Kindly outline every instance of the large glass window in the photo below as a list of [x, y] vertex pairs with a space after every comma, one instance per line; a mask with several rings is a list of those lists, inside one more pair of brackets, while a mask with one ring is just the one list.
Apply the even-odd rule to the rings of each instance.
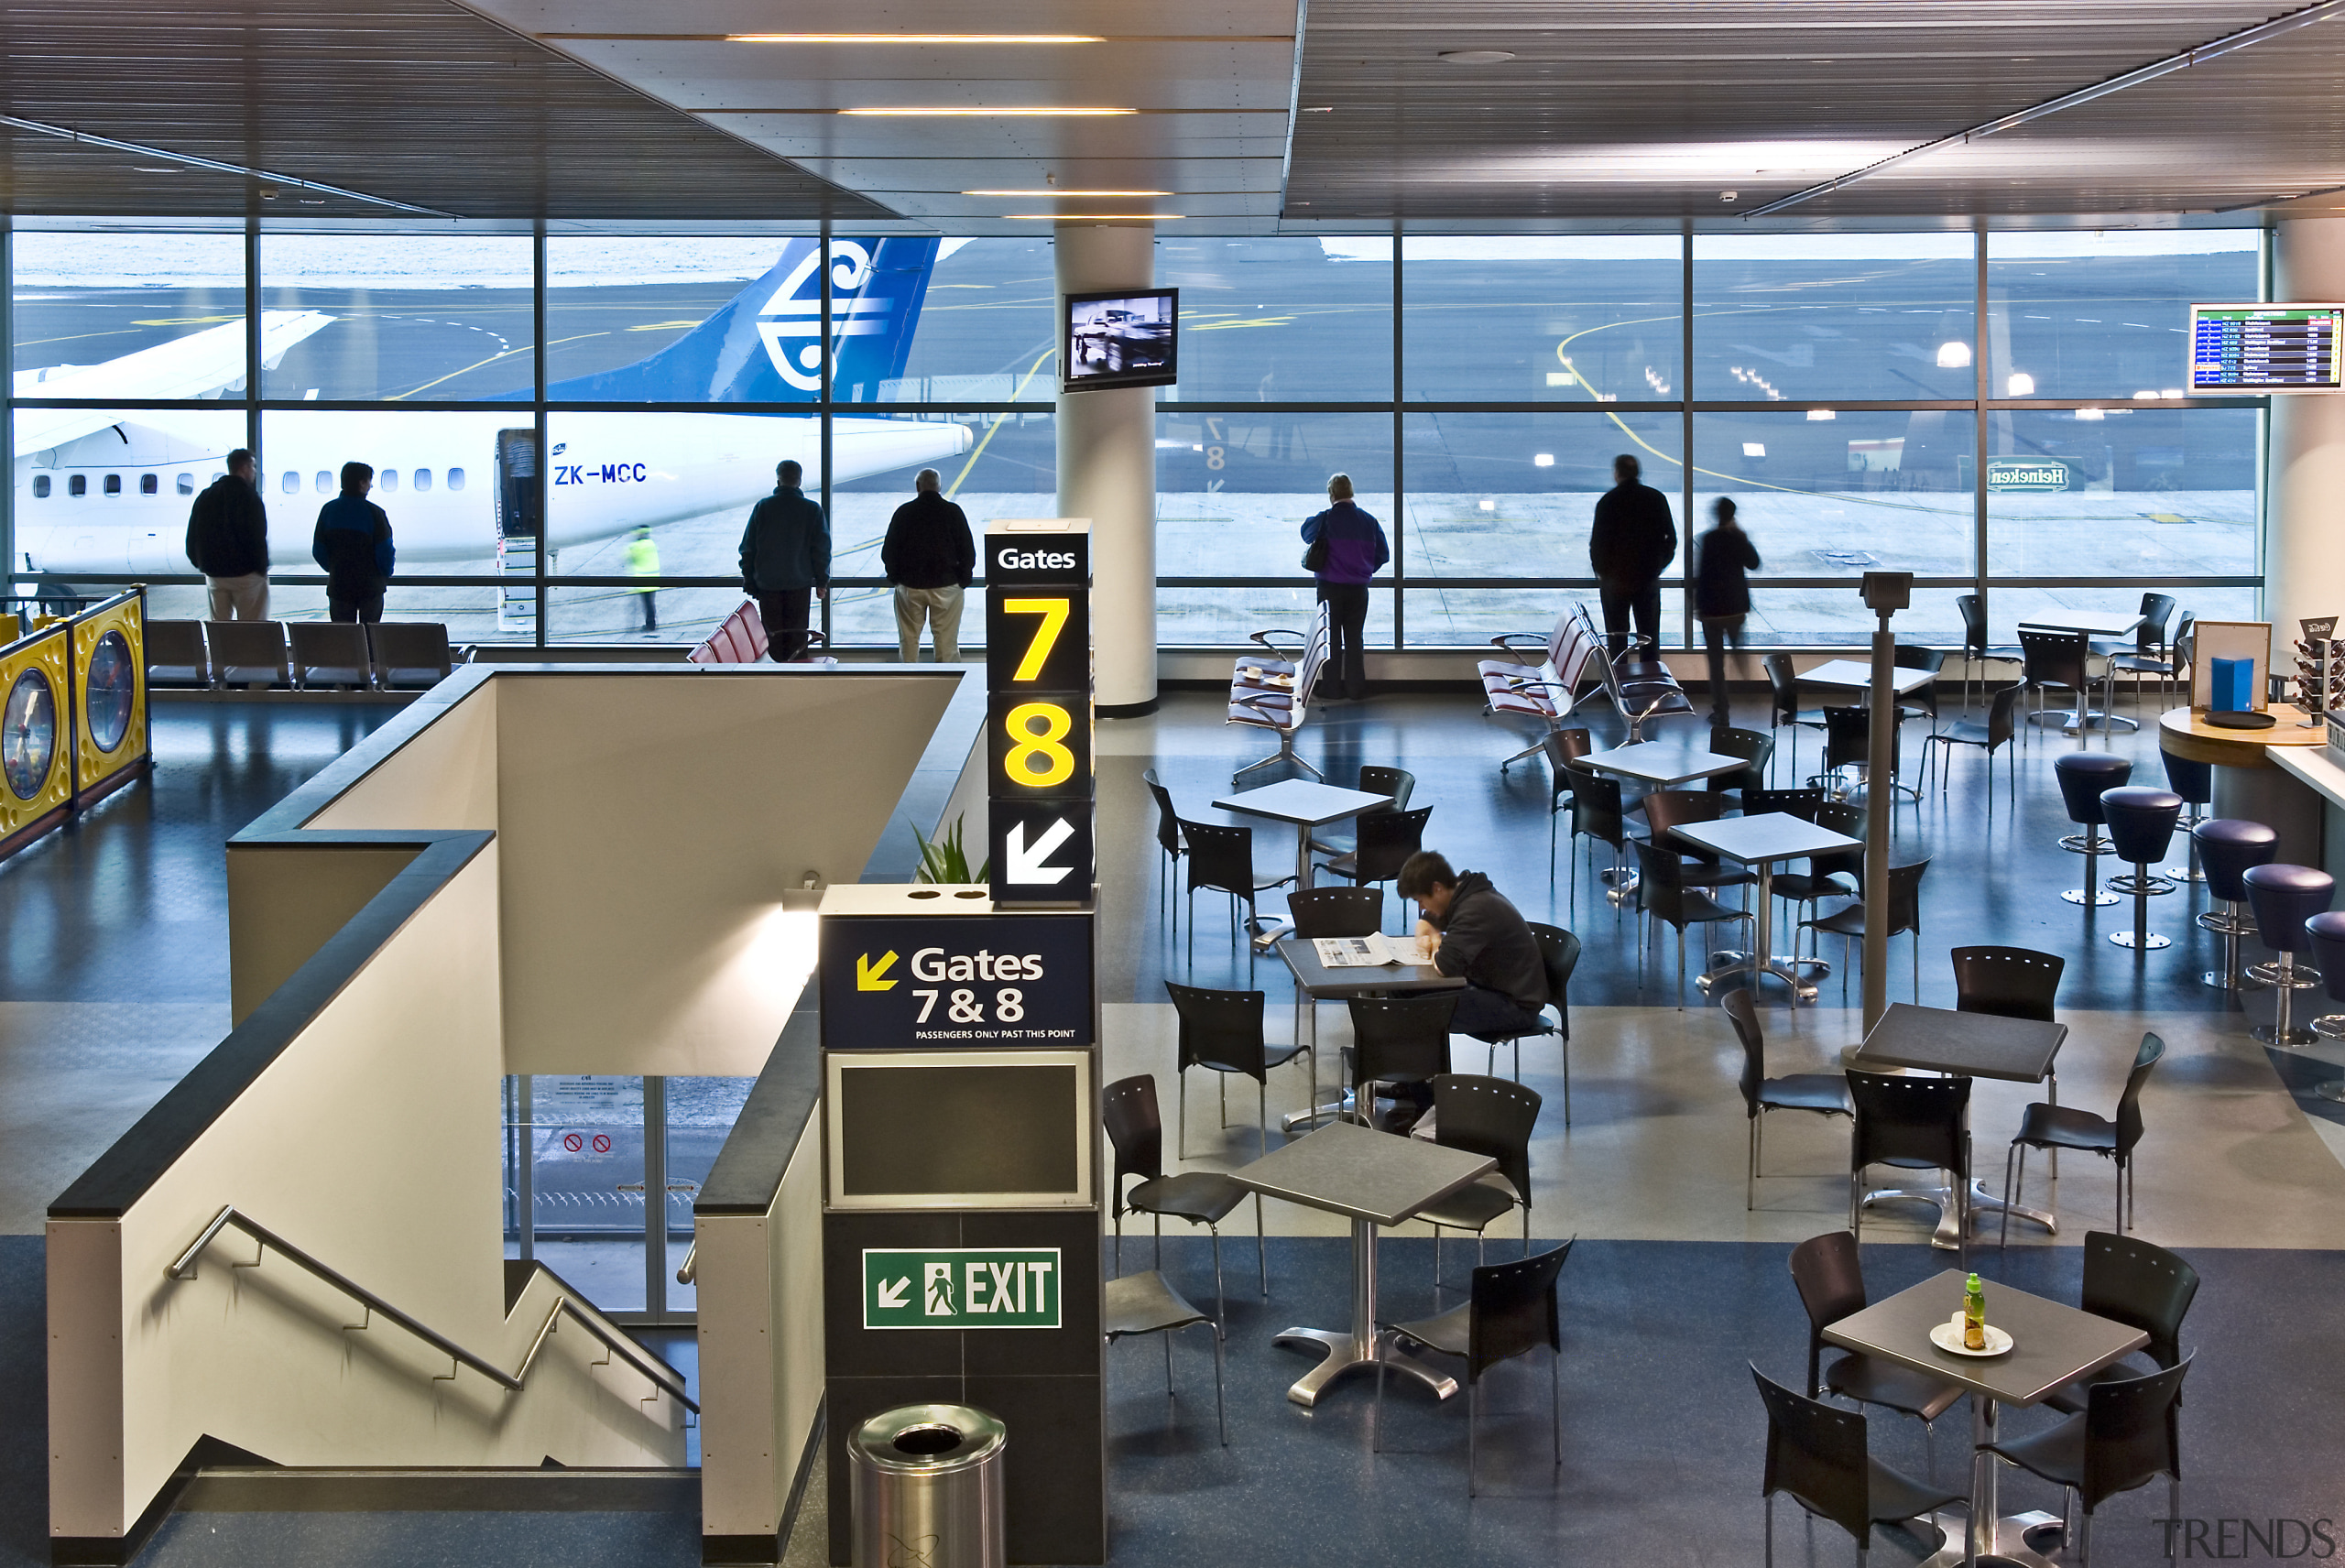
[[[1761, 575], [1856, 579], [1868, 570], [1908, 571], [1923, 576], [1972, 576], [1976, 520], [1971, 470], [1974, 460], [1973, 416], [1967, 411], [1835, 411], [1827, 420], [1795, 412], [1701, 413], [1696, 416], [1696, 531], [1709, 526], [1714, 498], [1729, 495], [1762, 561]], [[1847, 614], [1862, 619], [1861, 607], [1850, 597]]]
[[[139, 410], [17, 408], [12, 417], [17, 468], [15, 514], [16, 567], [71, 581], [81, 573], [179, 573], [191, 571], [185, 550], [187, 521], [194, 495], [225, 473], [225, 454], [245, 441], [243, 410], [197, 407]], [[307, 561], [308, 522], [280, 518], [272, 506], [270, 541], [279, 569]]]
[[1157, 283], [1181, 289], [1180, 385], [1167, 393], [1182, 402], [1388, 401], [1392, 397], [1391, 243], [1390, 239], [1228, 238], [1162, 236], [1157, 245]]
[[[1403, 397], [1431, 401], [1652, 401], [1682, 397], [1682, 243], [1674, 236], [1541, 236], [1411, 237], [1402, 240]], [[1350, 242], [1326, 241], [1331, 249]]]
[[[765, 343], [755, 328], [774, 290], [758, 299], [750, 291], [774, 268], [792, 242], [777, 237], [676, 236], [550, 236], [546, 242], [546, 365], [550, 397], [603, 401], [707, 400], [707, 392], [693, 395], [682, 373], [663, 376], [668, 362], [652, 363], [739, 298], [747, 296], [742, 348], [762, 353]], [[791, 341], [791, 349], [813, 343], [813, 335]], [[813, 387], [792, 388], [797, 397], [812, 397]]]
[[[58, 234], [25, 231], [13, 235], [13, 357], [16, 397], [126, 397], [125, 369], [78, 376], [162, 344], [202, 335], [204, 344], [168, 382], [154, 375], [155, 396], [200, 399], [245, 390], [245, 253], [240, 235], [160, 234]], [[140, 367], [133, 365], [126, 379], [135, 385]]]
[[1051, 241], [1039, 235], [1029, 238], [947, 239], [942, 242], [905, 365], [897, 377], [880, 382], [877, 396], [879, 401], [956, 402], [1054, 401], [1058, 387], [1055, 263]]
[[1747, 401], [1971, 399], [1976, 392], [1976, 286], [1974, 241], [1969, 234], [1834, 235], [1697, 235], [1694, 241], [1695, 397]]
[[261, 245], [263, 394], [271, 399], [433, 401], [534, 396], [532, 243], [527, 236], [290, 234], [264, 236]]
[[1327, 507], [1326, 481], [1337, 472], [1350, 475], [1357, 505], [1380, 519], [1391, 539], [1395, 517], [1389, 414], [1249, 413], [1233, 414], [1162, 413], [1158, 420], [1158, 572], [1162, 577], [1301, 577], [1301, 522]]
[[[1615, 455], [1635, 455], [1643, 466], [1642, 481], [1664, 493], [1674, 514], [1680, 504], [1682, 423], [1676, 415], [1423, 413], [1405, 417], [1406, 569], [1411, 578], [1590, 577], [1588, 545], [1595, 503], [1612, 485]], [[1412, 643], [1434, 641], [1432, 623], [1420, 627], [1414, 594], [1407, 629]]]
[[1989, 572], [1997, 576], [2066, 578], [2242, 575], [2255, 572], [2259, 527], [2256, 488], [2261, 416], [2256, 409], [2153, 409], [2120, 405], [2103, 408], [1994, 412], [1988, 416]]
[[2261, 234], [2250, 231], [2222, 231], [1992, 234], [1988, 240], [1990, 342], [1994, 358], [1989, 395], [1998, 397], [2130, 397], [2187, 387], [2188, 305], [2260, 299]]

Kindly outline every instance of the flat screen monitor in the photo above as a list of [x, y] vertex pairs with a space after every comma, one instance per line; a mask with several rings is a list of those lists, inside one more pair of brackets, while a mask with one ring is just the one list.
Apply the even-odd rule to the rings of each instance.
[[2345, 389], [2345, 304], [2193, 304], [2190, 314], [2189, 391], [2196, 395], [2339, 392]]
[[1065, 326], [1062, 347], [1063, 387], [1067, 391], [1172, 384], [1177, 379], [1177, 289], [1070, 294], [1065, 297]]
[[828, 1192], [834, 1209], [1080, 1207], [1090, 1204], [1096, 1123], [1088, 1052], [1066, 1051], [831, 1051], [825, 1058]]

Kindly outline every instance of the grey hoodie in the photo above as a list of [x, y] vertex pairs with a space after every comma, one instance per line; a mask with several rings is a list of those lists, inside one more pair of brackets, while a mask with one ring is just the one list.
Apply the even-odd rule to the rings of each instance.
[[1470, 870], [1461, 871], [1446, 914], [1434, 924], [1443, 935], [1434, 965], [1445, 975], [1463, 976], [1471, 984], [1503, 993], [1527, 1010], [1535, 1011], [1549, 1001], [1543, 959], [1536, 940], [1516, 908], [1496, 890], [1487, 875]]

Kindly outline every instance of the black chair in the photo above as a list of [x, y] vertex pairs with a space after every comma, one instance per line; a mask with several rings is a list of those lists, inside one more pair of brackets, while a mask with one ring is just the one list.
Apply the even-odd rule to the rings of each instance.
[[1680, 880], [1684, 885], [1709, 889], [1756, 885], [1756, 874], [1740, 866], [1726, 866], [1717, 854], [1673, 836], [1673, 828], [1718, 821], [1722, 813], [1723, 797], [1706, 791], [1669, 789], [1648, 791], [1642, 800], [1652, 841], [1680, 855]]
[[1160, 849], [1160, 866], [1162, 875], [1160, 883], [1160, 911], [1170, 906], [1176, 929], [1181, 902], [1174, 891], [1174, 875], [1187, 851], [1182, 836], [1182, 825], [1168, 788], [1162, 784], [1153, 768], [1144, 771], [1141, 779], [1157, 806], [1157, 840]]
[[1566, 930], [1541, 922], [1525, 922], [1540, 946], [1547, 984], [1550, 1006], [1555, 1009], [1558, 1024], [1552, 1029], [1543, 1022], [1536, 1028], [1488, 1039], [1489, 1051], [1485, 1072], [1494, 1075], [1496, 1047], [1502, 1042], [1512, 1045], [1514, 1054], [1513, 1081], [1521, 1082], [1521, 1044], [1523, 1040], [1554, 1035], [1559, 1037], [1565, 1127], [1571, 1127], [1568, 985], [1583, 949], [1579, 937]]
[[1440, 1146], [1488, 1156], [1499, 1161], [1497, 1171], [1418, 1213], [1415, 1217], [1434, 1226], [1435, 1290], [1442, 1290], [1440, 1237], [1444, 1228], [1473, 1231], [1478, 1238], [1478, 1265], [1486, 1262], [1487, 1226], [1514, 1209], [1522, 1210], [1523, 1253], [1527, 1258], [1532, 1203], [1530, 1144], [1543, 1101], [1535, 1090], [1493, 1077], [1445, 1073], [1434, 1077], [1434, 1141]]
[[2334, 879], [2327, 873], [2309, 866], [2275, 863], [2251, 867], [2241, 877], [2263, 942], [2277, 953], [2277, 962], [2249, 965], [2245, 977], [2275, 989], [2277, 1006], [2274, 1024], [2252, 1026], [2250, 1035], [2267, 1045], [2311, 1044], [2318, 1037], [2292, 1021], [2293, 993], [2319, 985], [2322, 977], [2315, 968], [2296, 964], [2296, 953], [2308, 952], [2313, 944], [2305, 926], [2311, 917], [2329, 909], [2334, 894]]
[[[1623, 879], [1622, 857], [1629, 844], [1635, 842], [1627, 824], [1620, 779], [1575, 761], [1566, 766], [1572, 781], [1572, 833], [1575, 840], [1583, 837], [1610, 846], [1614, 853], [1610, 885], [1617, 889]], [[1567, 909], [1576, 914], [1577, 857], [1573, 862], [1567, 894]]]
[[[1249, 977], [1257, 951], [1252, 937], [1260, 926], [1257, 900], [1258, 893], [1294, 882], [1293, 873], [1265, 878], [1255, 874], [1251, 828], [1197, 822], [1183, 819], [1178, 822], [1179, 832], [1187, 847], [1189, 861], [1186, 887], [1189, 907], [1188, 963], [1194, 972], [1194, 895], [1200, 889], [1223, 891], [1229, 896], [1233, 946], [1245, 931]], [[1242, 929], [1237, 913], [1241, 901], [1248, 911]]]
[[1738, 771], [1712, 776], [1706, 786], [1712, 794], [1724, 795], [1766, 788], [1774, 746], [1772, 735], [1748, 729], [1714, 726], [1709, 735], [1708, 748], [1715, 756], [1744, 757], [1750, 765]]
[[[1169, 1215], [1193, 1225], [1204, 1225], [1211, 1233], [1216, 1290], [1216, 1322], [1227, 1317], [1217, 1225], [1246, 1199], [1247, 1190], [1224, 1174], [1200, 1171], [1166, 1175], [1162, 1171], [1161, 1117], [1153, 1075], [1142, 1074], [1110, 1083], [1103, 1092], [1103, 1118], [1114, 1154], [1111, 1213], [1114, 1225], [1116, 1269], [1120, 1274], [1121, 1216], [1127, 1211], [1154, 1218], [1155, 1266], [1162, 1269], [1162, 1218]], [[1257, 1192], [1258, 1262], [1262, 1294], [1267, 1298], [1267, 1270], [1260, 1198]], [[1128, 1192], [1123, 1184], [1128, 1176], [1141, 1179]]]
[[1649, 921], [1659, 919], [1675, 931], [1677, 953], [1677, 1009], [1685, 1009], [1685, 932], [1688, 926], [1699, 925], [1706, 929], [1706, 969], [1708, 927], [1717, 923], [1754, 919], [1751, 911], [1726, 908], [1699, 887], [1687, 886], [1682, 877], [1683, 863], [1675, 851], [1642, 840], [1633, 841], [1640, 868], [1637, 894], [1639, 908], [1639, 985], [1642, 988], [1644, 940]]
[[2007, 1156], [2005, 1195], [2001, 1246], [2007, 1248], [2010, 1209], [2019, 1203], [2024, 1174], [2024, 1156], [2026, 1149], [2090, 1152], [2114, 1160], [2117, 1181], [2117, 1231], [2125, 1234], [2129, 1212], [2133, 1208], [2132, 1181], [2133, 1154], [2144, 1129], [2138, 1101], [2143, 1086], [2166, 1050], [2161, 1036], [2145, 1032], [2119, 1099], [2113, 1120], [2077, 1107], [2037, 1102], [2028, 1105]]
[[1216, 1073], [1221, 1087], [1221, 1126], [1227, 1129], [1227, 1077], [1234, 1073], [1254, 1078], [1258, 1084], [1258, 1122], [1260, 1131], [1260, 1154], [1267, 1155], [1267, 1072], [1302, 1058], [1311, 1072], [1311, 1103], [1315, 1103], [1315, 1063], [1300, 1045], [1269, 1046], [1264, 1040], [1264, 992], [1213, 989], [1164, 983], [1178, 1017], [1177, 1081], [1181, 1101], [1178, 1136], [1179, 1158], [1185, 1160], [1185, 1073], [1194, 1065]]
[[1964, 709], [1969, 710], [1969, 666], [1974, 663], [1980, 666], [1980, 683], [1982, 688], [1986, 678], [1986, 664], [1990, 661], [2020, 661], [2023, 650], [2016, 645], [1991, 645], [1988, 639], [1988, 626], [1984, 609], [1977, 593], [1960, 594], [1955, 602], [1965, 629], [1960, 658], [1964, 670]]
[[[1468, 1496], [1475, 1496], [1476, 1427], [1480, 1381], [1487, 1369], [1545, 1345], [1551, 1351], [1551, 1434], [1556, 1468], [1560, 1470], [1560, 1318], [1558, 1278], [1573, 1244], [1569, 1243], [1518, 1261], [1476, 1268], [1468, 1301], [1439, 1316], [1391, 1325], [1396, 1340], [1465, 1359], [1468, 1400]], [[1379, 1364], [1373, 1446], [1380, 1453], [1385, 1368]]]
[[2063, 891], [2062, 899], [2078, 905], [2109, 906], [2120, 902], [2117, 895], [2100, 887], [2096, 860], [2107, 844], [2100, 831], [2106, 823], [2102, 795], [2129, 782], [2132, 761], [2108, 754], [2082, 751], [2062, 755], [2055, 759], [2055, 773], [2069, 819], [2086, 829], [2085, 833], [2067, 835], [2060, 840], [2061, 847], [2086, 855], [2087, 866], [2084, 887]]
[[2173, 893], [2175, 884], [2150, 872], [2151, 862], [2163, 861], [2186, 803], [2178, 794], [2145, 787], [2127, 786], [2104, 792], [2101, 811], [2110, 831], [2111, 853], [2135, 868], [2132, 874], [2110, 877], [2109, 887], [2121, 895], [2131, 894], [2135, 906], [2132, 929], [2109, 933], [2111, 943], [2134, 950], [2138, 961], [2146, 952], [2169, 946], [2172, 939], [2147, 930], [2148, 898]]
[[1551, 791], [1549, 809], [1551, 887], [1554, 877], [1558, 820], [1573, 790], [1573, 777], [1568, 765], [1594, 749], [1590, 732], [1583, 727], [1549, 732], [1540, 742], [1550, 769]]
[[[1870, 709], [1861, 705], [1825, 709], [1826, 747], [1821, 773], [1808, 780], [1843, 798], [1860, 789], [1871, 793], [1873, 783], [1869, 775], [1871, 764]], [[1892, 792], [1903, 787], [1897, 783], [1897, 774], [1902, 765], [1901, 731], [1892, 730], [1890, 788]], [[1859, 771], [1855, 785], [1837, 786], [1834, 777], [1849, 768]]]
[[[1384, 895], [1374, 887], [1329, 887], [1290, 892], [1287, 897], [1287, 913], [1294, 938], [1307, 942], [1324, 938], [1361, 937], [1378, 933], [1381, 930]], [[1314, 1009], [1310, 1038], [1315, 1045], [1315, 1003], [1298, 983], [1294, 992], [1294, 1039], [1300, 1042], [1305, 1038], [1303, 1027], [1304, 1008]]]
[[1844, 1354], [1828, 1367], [1820, 1370], [1825, 1328], [1866, 1308], [1868, 1301], [1858, 1244], [1849, 1231], [1821, 1234], [1800, 1244], [1791, 1254], [1788, 1267], [1808, 1319], [1807, 1393], [1819, 1400], [1831, 1394], [1860, 1403], [1876, 1404], [1915, 1418], [1923, 1423], [1925, 1444], [1925, 1477], [1935, 1479], [1934, 1422], [1966, 1394], [1962, 1387], [1917, 1370], [1859, 1353]]
[[1160, 1272], [1152, 1271], [1108, 1279], [1104, 1288], [1102, 1323], [1105, 1338], [1110, 1345], [1123, 1337], [1157, 1334], [1164, 1334], [1168, 1401], [1173, 1398], [1171, 1334], [1182, 1329], [1202, 1324], [1212, 1330], [1215, 1364], [1217, 1431], [1221, 1446], [1227, 1443], [1223, 1389], [1224, 1377], [1223, 1331], [1220, 1323], [1201, 1313], [1174, 1290]]
[[2175, 654], [2175, 646], [2188, 633], [2193, 618], [2186, 614], [2176, 639], [2169, 641], [2166, 627], [2176, 607], [2176, 600], [2163, 593], [2144, 593], [2142, 602], [2143, 619], [2131, 643], [2094, 643], [2094, 651], [2110, 658], [2110, 687], [2118, 674], [2132, 675], [2135, 707], [2139, 708], [2143, 676], [2153, 676], [2158, 681], [2162, 702], [2167, 686], [2182, 668]]
[[1380, 812], [1358, 820], [1355, 850], [1325, 862], [1323, 868], [1358, 886], [1379, 887], [1380, 919], [1381, 884], [1397, 880], [1402, 866], [1421, 849], [1424, 828], [1433, 808], [1429, 806], [1412, 810]]
[[[1914, 938], [1914, 998], [1918, 1005], [1919, 933], [1919, 887], [1931, 861], [1927, 859], [1889, 868], [1887, 898], [1888, 935], [1909, 934]], [[1865, 904], [1860, 898], [1829, 914], [1801, 922], [1803, 927], [1816, 932], [1838, 934], [1844, 937], [1843, 989], [1847, 996], [1849, 973], [1866, 936]]]
[[1827, 1116], [1853, 1116], [1845, 1073], [1808, 1073], [1772, 1078], [1765, 1077], [1764, 1041], [1751, 991], [1740, 988], [1729, 992], [1721, 1003], [1742, 1047], [1744, 1062], [1740, 1083], [1747, 1120], [1746, 1211], [1755, 1208], [1755, 1182], [1761, 1171], [1763, 1150], [1763, 1118], [1766, 1112], [1783, 1109], [1803, 1111]]
[[1817, 820], [1817, 809], [1827, 803], [1825, 793], [1820, 788], [1797, 788], [1746, 789], [1742, 792], [1740, 804], [1742, 814], [1749, 816], [1771, 813], [1788, 814], [1812, 822]]
[[[2177, 1255], [2138, 1238], [2095, 1231], [2086, 1235], [2079, 1308], [2088, 1312], [2137, 1329], [2150, 1336], [2143, 1351], [2161, 1370], [2176, 1367], [2182, 1360], [2178, 1334], [2199, 1285], [2198, 1271]], [[2045, 1399], [2046, 1406], [2070, 1415], [2085, 1410], [2091, 1384], [2121, 1380], [2138, 1375], [2119, 1363], [2063, 1387]]]
[[[1937, 770], [1942, 796], [1947, 792], [1951, 771], [1947, 765], [1944, 749], [1957, 746], [1980, 747], [1985, 759], [1987, 797], [1991, 814], [1992, 760], [1995, 753], [2012, 742], [2017, 733], [2017, 709], [2025, 687], [2015, 683], [1996, 693], [1990, 703], [1984, 724], [1963, 720], [1924, 737], [1924, 777], [1926, 781], [1934, 766]], [[2007, 793], [2015, 807], [2016, 754], [2007, 758]]]
[[[1423, 1089], [1429, 1097], [1432, 1081], [1451, 1070], [1449, 1035], [1456, 997], [1455, 991], [1401, 996], [1349, 998], [1354, 1042], [1348, 1052], [1348, 1080], [1354, 1091], [1356, 1116], [1365, 1125], [1374, 1126], [1375, 1089], [1381, 1084]], [[1412, 1109], [1396, 1114], [1388, 1125], [1392, 1131], [1405, 1132], [1422, 1112], [1424, 1103], [1410, 1095]]]
[[2038, 694], [2038, 707], [2031, 721], [2040, 723], [2045, 713], [2040, 695], [2047, 690], [2074, 692], [2077, 704], [2067, 727], [2089, 735], [2088, 716], [2092, 685], [2089, 636], [2085, 632], [2021, 626], [2018, 629], [2023, 659], [2023, 686]]
[[2248, 898], [2243, 878], [2249, 868], [2272, 863], [2276, 856], [2278, 834], [2271, 826], [2241, 819], [2208, 818], [2192, 830], [2209, 898], [2225, 906], [2220, 911], [2210, 909], [2197, 916], [2197, 924], [2223, 937], [2220, 970], [2202, 972], [2202, 984], [2233, 992], [2240, 988], [2239, 938], [2257, 931], [2253, 914], [2240, 908]]
[[1863, 1203], [1860, 1191], [1862, 1173], [1871, 1164], [1886, 1164], [1903, 1170], [1943, 1171], [1950, 1174], [1959, 1252], [1966, 1267], [1970, 1225], [1969, 1203], [1970, 1150], [1966, 1116], [1973, 1082], [1969, 1077], [1917, 1077], [1849, 1070], [1847, 1074], [1855, 1116], [1850, 1154], [1850, 1232], [1860, 1240]]
[[2057, 987], [2065, 969], [2065, 959], [2059, 955], [2028, 949], [2002, 946], [1973, 946], [1952, 949], [1950, 954], [1957, 994], [1957, 1011], [2053, 1022]]
[[2178, 1417], [2180, 1390], [2191, 1361], [2187, 1357], [2174, 1367], [2139, 1377], [2092, 1384], [2083, 1412], [2039, 1433], [1984, 1445], [1984, 1452], [2063, 1487], [2064, 1514], [2067, 1494], [2073, 1492], [2082, 1504], [2083, 1526], [2070, 1537], [2078, 1541], [2079, 1568], [2090, 1568], [2091, 1522], [2099, 1505], [2114, 1495], [2138, 1488], [2162, 1475], [2169, 1478], [2168, 1518], [2180, 1518]]
[[1845, 1529], [1857, 1541], [1859, 1568], [1867, 1561], [1874, 1523], [1900, 1524], [1928, 1516], [1964, 1500], [1963, 1497], [1915, 1480], [1869, 1455], [1865, 1416], [1807, 1398], [1770, 1380], [1751, 1364], [1751, 1370], [1767, 1410], [1768, 1423], [1762, 1490], [1766, 1503], [1764, 1563], [1772, 1568], [1773, 1506], [1777, 1492], [1786, 1493], [1807, 1512]]
[[[1937, 725], [1939, 715], [1936, 684], [1934, 678], [1931, 682], [1915, 688], [1896, 698], [1895, 706], [1899, 722], [1919, 716], [1929, 717], [1934, 734]], [[1942, 670], [1947, 656], [1943, 650], [1923, 647], [1899, 644], [1892, 650], [1893, 668], [1909, 670], [1926, 670], [1935, 678]]]
[[1766, 655], [1761, 661], [1771, 687], [1771, 732], [1792, 725], [1791, 746], [1788, 758], [1794, 779], [1797, 776], [1797, 733], [1803, 727], [1822, 730], [1825, 726], [1825, 709], [1800, 709], [1798, 686], [1790, 655], [1778, 652]]
[[1357, 787], [1359, 791], [1388, 796], [1387, 803], [1368, 807], [1354, 818], [1355, 843], [1349, 845], [1337, 841], [1324, 841], [1314, 836], [1310, 843], [1314, 853], [1335, 855], [1346, 854], [1356, 848], [1357, 823], [1360, 819], [1406, 810], [1416, 781], [1412, 773], [1396, 767], [1365, 765], [1360, 768]]
[[[1808, 856], [1804, 870], [1791, 870], [1788, 865], [1777, 870], [1771, 880], [1774, 898], [1794, 905], [1794, 920], [1800, 920], [1799, 908], [1816, 905], [1826, 898], [1858, 897], [1861, 889], [1864, 853], [1861, 848], [1828, 852]], [[1815, 790], [1816, 800], [1805, 818], [1822, 827], [1861, 841], [1866, 837], [1866, 808], [1852, 802], [1823, 799], [1822, 790]]]

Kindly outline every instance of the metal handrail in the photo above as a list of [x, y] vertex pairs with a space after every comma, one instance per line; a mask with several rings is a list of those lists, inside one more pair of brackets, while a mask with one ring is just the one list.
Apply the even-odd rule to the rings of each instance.
[[697, 1236], [689, 1247], [685, 1259], [676, 1272], [675, 1277], [677, 1283], [683, 1285], [693, 1285], [696, 1279], [697, 1255]]
[[360, 1302], [371, 1313], [381, 1313], [462, 1367], [469, 1367], [510, 1392], [520, 1392], [541, 1347], [565, 1311], [604, 1345], [694, 1414], [700, 1410], [675, 1373], [626, 1337], [604, 1326], [550, 1270], [560, 1293], [554, 1306], [534, 1336], [518, 1371], [509, 1374], [369, 1290], [238, 1211], [234, 1205], [224, 1205], [165, 1271], [169, 1279], [183, 1281], [196, 1278], [199, 1256], [223, 1230], [233, 1225], [258, 1243], [263, 1256], [271, 1248]]

